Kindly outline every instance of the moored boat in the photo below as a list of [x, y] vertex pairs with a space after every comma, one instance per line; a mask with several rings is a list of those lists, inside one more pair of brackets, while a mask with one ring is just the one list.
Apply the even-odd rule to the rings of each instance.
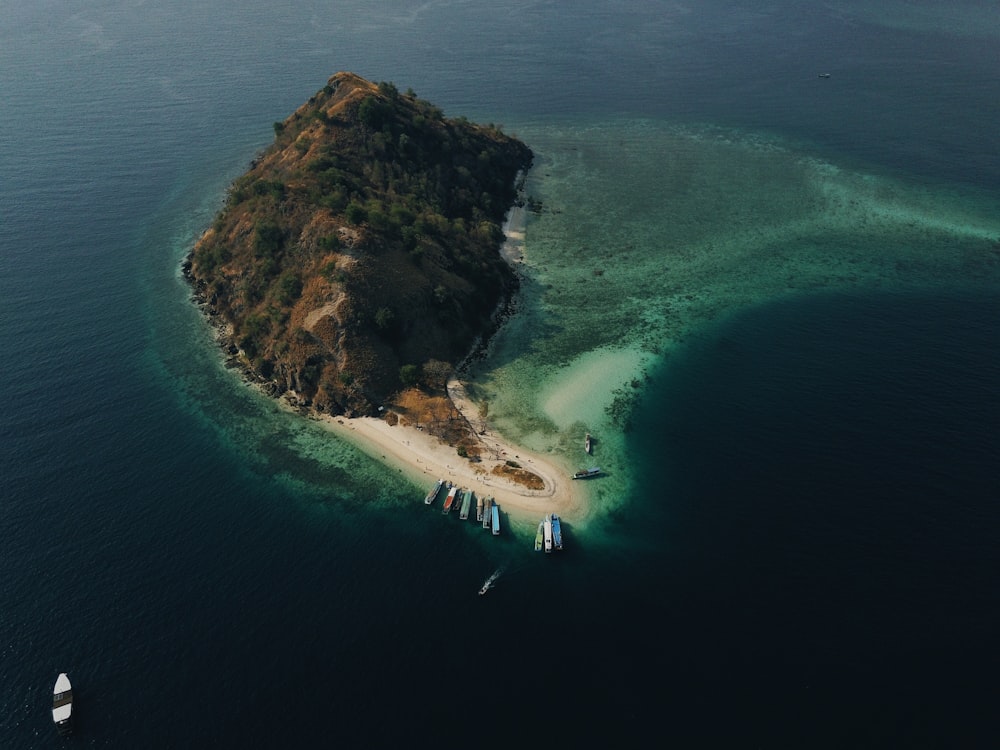
[[541, 551], [543, 547], [544, 535], [544, 519], [539, 522], [536, 533], [534, 545], [534, 551]]
[[453, 485], [450, 489], [444, 503], [442, 514], [448, 514], [452, 509], [457, 495], [459, 491], [459, 487], [457, 485]]
[[591, 434], [588, 432], [585, 437], [585, 452], [590, 455], [592, 448], [592, 441]]
[[476, 520], [480, 522], [483, 520], [484, 508], [484, 500], [482, 496], [477, 496], [476, 503], [477, 512], [476, 516]]
[[561, 530], [561, 523], [559, 517], [555, 514], [551, 514], [552, 536], [553, 545], [556, 550], [561, 550], [563, 546]]
[[52, 718], [60, 735], [66, 735], [72, 733], [73, 723], [72, 703], [73, 696], [71, 683], [66, 673], [59, 673], [53, 691], [53, 699]]
[[586, 479], [598, 476], [602, 474], [602, 470], [598, 467], [591, 467], [591, 468], [579, 470], [572, 475], [572, 479]]
[[492, 505], [491, 514], [492, 512], [492, 534], [496, 536], [500, 534], [500, 526], [499, 505], [494, 501]]
[[551, 553], [553, 549], [551, 516], [546, 515], [543, 521], [544, 549], [545, 553]]
[[429, 505], [433, 503], [445, 483], [445, 479], [439, 479], [435, 485], [435, 486], [430, 489], [424, 499], [424, 504]]
[[492, 508], [495, 501], [491, 496], [484, 501], [484, 511], [482, 521], [482, 526], [484, 530], [490, 528], [492, 519]]
[[462, 500], [460, 512], [460, 520], [467, 520], [469, 516], [471, 506], [471, 502], [474, 494], [472, 489], [464, 490], [464, 494]]

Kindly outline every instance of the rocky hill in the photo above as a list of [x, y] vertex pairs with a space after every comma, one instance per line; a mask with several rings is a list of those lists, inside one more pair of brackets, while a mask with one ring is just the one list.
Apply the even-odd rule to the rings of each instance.
[[230, 188], [225, 206], [191, 252], [183, 268], [205, 308], [226, 331], [231, 353], [275, 395], [292, 391], [297, 402], [323, 412], [352, 415], [369, 414], [405, 387], [441, 388], [448, 373], [496, 323], [497, 314], [517, 286], [516, 276], [499, 254], [504, 214], [517, 198], [515, 180], [531, 165], [531, 149], [496, 128], [444, 117], [440, 109], [389, 83], [376, 84], [349, 73], [339, 73], [284, 122], [275, 123], [275, 141]]

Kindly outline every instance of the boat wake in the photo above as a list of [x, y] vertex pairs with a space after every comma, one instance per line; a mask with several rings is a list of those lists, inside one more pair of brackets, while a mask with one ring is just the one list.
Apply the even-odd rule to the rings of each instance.
[[494, 585], [497, 580], [503, 573], [503, 568], [501, 567], [497, 569], [488, 577], [479, 591], [479, 596], [485, 595]]

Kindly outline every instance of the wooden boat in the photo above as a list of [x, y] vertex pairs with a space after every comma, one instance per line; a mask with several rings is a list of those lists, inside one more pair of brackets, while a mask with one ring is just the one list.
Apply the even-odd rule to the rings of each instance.
[[552, 516], [546, 515], [543, 521], [544, 547], [545, 553], [551, 553], [553, 548], [552, 528], [551, 517]]
[[66, 673], [60, 673], [56, 681], [53, 692], [53, 698], [52, 719], [60, 735], [67, 735], [71, 733], [73, 728], [73, 716], [72, 707], [73, 696], [71, 683]]
[[482, 522], [484, 513], [484, 500], [481, 496], [477, 496], [476, 503], [477, 512], [476, 517], [476, 521]]
[[435, 486], [430, 489], [424, 499], [424, 504], [429, 505], [433, 503], [441, 489], [445, 485], [445, 480], [439, 479], [435, 485]]
[[450, 489], [444, 503], [442, 514], [448, 515], [452, 509], [454, 505], [456, 497], [459, 491], [458, 485], [453, 485]]
[[554, 549], [559, 550], [563, 550], [563, 544], [561, 530], [561, 523], [559, 517], [555, 514], [551, 514], [552, 536], [552, 540]]
[[499, 507], [494, 500], [492, 507], [492, 534], [495, 536], [500, 534], [500, 524]]
[[602, 470], [598, 467], [590, 467], [592, 468], [579, 470], [572, 475], [572, 479], [586, 479], [598, 476], [602, 474]]
[[484, 501], [484, 511], [482, 521], [482, 525], [483, 529], [487, 529], [491, 527], [492, 513], [492, 508], [495, 501], [491, 496]]
[[592, 441], [591, 434], [588, 432], [585, 437], [585, 453], [590, 454], [592, 450]]
[[464, 490], [464, 494], [462, 500], [460, 512], [460, 520], [467, 520], [469, 516], [471, 506], [471, 502], [474, 494], [472, 489]]
[[539, 522], [536, 533], [534, 545], [534, 551], [541, 551], [543, 547], [544, 533], [544, 519]]

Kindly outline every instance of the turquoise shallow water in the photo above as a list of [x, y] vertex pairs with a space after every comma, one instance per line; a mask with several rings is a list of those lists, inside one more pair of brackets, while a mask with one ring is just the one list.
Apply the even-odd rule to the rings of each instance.
[[[25, 749], [55, 744], [45, 705], [56, 673], [68, 670], [80, 694], [78, 744], [96, 747], [292, 747], [323, 743], [380, 746], [416, 737], [450, 745], [486, 736], [498, 743], [541, 736], [634, 743], [655, 735], [687, 746], [976, 746], [989, 736], [998, 604], [987, 573], [996, 568], [996, 334], [1000, 168], [997, 134], [996, 10], [991, 3], [909, 3], [879, 15], [861, 3], [653, 4], [451, 3], [298, 3], [293, 11], [267, 4], [90, 1], [0, 8], [0, 125], [9, 138], [0, 155], [0, 378], [9, 402], [0, 421], [0, 746]], [[423, 508], [423, 489], [243, 387], [224, 367], [178, 271], [181, 259], [278, 121], [342, 68], [414, 89], [452, 114], [501, 123], [537, 151], [528, 189], [544, 206], [530, 221], [520, 309], [476, 367], [472, 389], [489, 400], [493, 424], [529, 446], [575, 458], [586, 429], [609, 476], [589, 485], [592, 512], [565, 522], [566, 552], [539, 560], [527, 532], [494, 538]], [[508, 571], [487, 598], [474, 593], [499, 564]]]

